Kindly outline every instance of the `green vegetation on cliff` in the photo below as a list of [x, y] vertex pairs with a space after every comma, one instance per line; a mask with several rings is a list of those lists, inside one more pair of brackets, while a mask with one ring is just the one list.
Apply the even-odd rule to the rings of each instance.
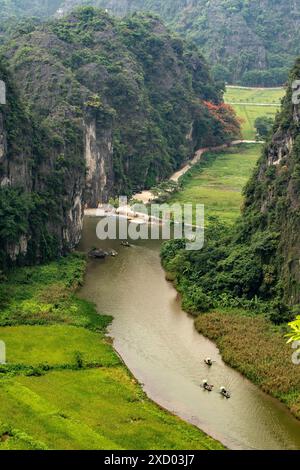
[[110, 146], [113, 150], [113, 167], [114, 181], [109, 181], [113, 176], [106, 175], [106, 194], [118, 189], [126, 193], [139, 188], [149, 187], [167, 176], [192, 154], [195, 147], [229, 140], [238, 133], [238, 129], [227, 130], [205, 103], [221, 104], [222, 90], [211, 79], [206, 63], [195, 46], [186, 44], [176, 37], [172, 36], [157, 18], [148, 15], [136, 15], [122, 20], [114, 19], [102, 11], [86, 7], [76, 11], [65, 18], [35, 27], [28, 33], [18, 32], [4, 50], [11, 69], [19, 82], [23, 84], [23, 92], [32, 110], [59, 142], [67, 142], [75, 156], [82, 151], [81, 145], [86, 129], [81, 127], [80, 120], [89, 128], [95, 125], [96, 146], [107, 145], [102, 150], [105, 159], [109, 160]]
[[[300, 195], [297, 177], [299, 154], [299, 106], [292, 101], [292, 82], [300, 77], [300, 69], [298, 61], [290, 77], [290, 85], [280, 113], [276, 118], [272, 136], [264, 148], [253, 174], [245, 188], [242, 214], [233, 226], [226, 225], [226, 210], [217, 218], [210, 218], [205, 233], [205, 245], [201, 251], [186, 251], [182, 240], [167, 242], [162, 249], [162, 261], [181, 296], [183, 308], [194, 315], [197, 330], [215, 341], [219, 347], [226, 362], [237, 369], [267, 392], [284, 402], [296, 416], [300, 417], [299, 397], [300, 368], [291, 361], [293, 350], [286, 344], [288, 336], [293, 340], [299, 339], [299, 315], [296, 321], [292, 321], [299, 311], [300, 275], [299, 264], [299, 227], [300, 215], [299, 211]], [[199, 181], [207, 175], [207, 164], [204, 159], [204, 166], [183, 181], [183, 191], [177, 196], [183, 199], [191, 188], [195, 174]], [[218, 191], [214, 195], [214, 188], [210, 188], [213, 197], [217, 197]], [[194, 188], [201, 193], [198, 185]]]
[[[256, 120], [264, 118], [270, 121], [275, 119], [276, 114], [280, 109], [280, 104], [285, 92], [284, 88], [270, 89], [235, 87], [231, 86], [226, 88], [225, 101], [232, 106], [240, 120], [242, 129], [242, 135], [245, 140], [255, 140], [257, 136]], [[259, 140], [265, 140], [266, 135], [258, 135]]]
[[240, 83], [246, 85], [272, 86], [281, 85], [287, 80], [288, 71], [299, 52], [299, 35], [300, 27], [299, 18], [300, 0], [254, 0], [250, 1], [232, 0], [109, 0], [53, 0], [37, 2], [37, 0], [0, 0], [0, 7], [6, 22], [8, 17], [37, 16], [43, 18], [70, 11], [75, 7], [89, 4], [98, 7], [107, 8], [110, 13], [122, 16], [137, 11], [146, 11], [158, 14], [176, 31], [202, 48], [210, 63], [214, 64], [214, 73], [217, 79], [234, 83]]
[[[300, 303], [299, 234], [299, 206], [300, 202], [298, 170], [299, 150], [299, 106], [292, 103], [291, 83], [300, 76], [300, 68], [298, 62], [290, 76], [290, 86], [284, 100], [281, 113], [277, 116], [274, 128], [274, 136], [266, 146], [254, 172], [244, 191], [245, 200], [241, 217], [232, 229], [225, 228], [220, 221], [212, 224], [206, 233], [206, 243], [204, 249], [198, 252], [189, 252], [176, 248], [176, 242], [170, 242], [164, 247], [162, 255], [166, 269], [176, 271], [178, 284], [183, 292], [192, 291], [194, 286], [207, 298], [204, 305], [243, 306], [258, 311], [266, 312], [274, 323], [283, 323], [293, 318], [295, 312], [287, 307]], [[194, 311], [201, 310], [198, 302], [190, 308]]]

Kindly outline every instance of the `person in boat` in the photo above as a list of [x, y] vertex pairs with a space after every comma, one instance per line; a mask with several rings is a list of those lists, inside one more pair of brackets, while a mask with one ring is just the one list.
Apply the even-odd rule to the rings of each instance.
[[122, 240], [121, 245], [125, 247], [130, 247], [130, 245], [128, 241], [123, 241]]
[[203, 381], [202, 385], [204, 389], [210, 392], [213, 390], [214, 386], [207, 383], [209, 382], [207, 380], [203, 380]]
[[225, 397], [226, 398], [230, 398], [230, 394], [223, 385], [220, 389], [220, 391], [221, 395]]
[[210, 359], [209, 357], [204, 360], [204, 361], [206, 365], [211, 366], [212, 366], [213, 362], [211, 359], [211, 357]]

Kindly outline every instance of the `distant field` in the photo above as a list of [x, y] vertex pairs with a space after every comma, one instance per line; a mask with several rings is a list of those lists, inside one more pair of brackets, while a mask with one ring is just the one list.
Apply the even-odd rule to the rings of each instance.
[[266, 106], [242, 105], [233, 105], [233, 107], [237, 113], [238, 117], [242, 119], [242, 131], [243, 139], [248, 140], [255, 140], [256, 136], [256, 131], [254, 126], [255, 120], [259, 117], [267, 116], [273, 118], [274, 118], [276, 114], [280, 107]]
[[280, 105], [281, 100], [285, 93], [285, 88], [269, 88], [271, 89], [251, 88], [228, 87], [226, 93], [226, 101], [235, 103], [239, 102], [255, 103], [263, 103], [276, 105]]
[[237, 113], [238, 117], [242, 119], [242, 126], [243, 138], [246, 140], [254, 140], [256, 136], [256, 132], [254, 125], [256, 118], [264, 116], [273, 117], [273, 119], [280, 108], [280, 102], [286, 91], [282, 88], [274, 89], [246, 88], [231, 87], [227, 89], [225, 96], [225, 101], [231, 104]]
[[207, 216], [217, 216], [223, 221], [229, 223], [233, 223], [239, 215], [243, 199], [242, 194], [242, 189], [246, 184], [259, 157], [262, 147], [258, 144], [249, 144], [232, 148], [221, 152], [209, 153], [205, 154], [201, 162], [197, 165], [182, 179], [183, 185], [183, 190], [177, 193], [171, 198], [170, 202], [201, 204], [205, 204], [205, 216], [207, 221]]

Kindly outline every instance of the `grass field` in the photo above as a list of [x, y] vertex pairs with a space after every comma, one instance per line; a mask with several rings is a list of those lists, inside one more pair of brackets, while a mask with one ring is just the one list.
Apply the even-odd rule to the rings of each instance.
[[235, 110], [238, 116], [242, 121], [242, 132], [244, 140], [255, 140], [256, 136], [256, 131], [254, 126], [255, 120], [259, 117], [265, 116], [274, 118], [277, 112], [280, 108], [280, 102], [286, 91], [282, 88], [274, 89], [264, 89], [256, 88], [246, 89], [235, 87], [231, 87], [226, 89], [225, 100], [226, 102], [231, 104]]
[[169, 449], [223, 449], [221, 445], [196, 428], [165, 411], [148, 399], [142, 389], [119, 359], [105, 335], [105, 331], [110, 318], [98, 314], [93, 305], [77, 298], [73, 291], [83, 280], [86, 260], [76, 254], [47, 265], [16, 269], [9, 274], [8, 279], [0, 284], [0, 340], [6, 341], [7, 365], [0, 365], [0, 450], [23, 449], [73, 449], [77, 450], [100, 449]]
[[112, 366], [119, 363], [115, 355], [112, 350], [111, 346], [102, 341], [98, 334], [85, 329], [72, 326], [58, 325], [40, 326], [30, 326], [4, 327], [0, 328], [0, 338], [5, 342], [7, 350], [7, 363], [34, 366], [46, 364], [52, 367], [70, 365], [75, 365], [79, 353], [84, 362], [90, 364], [95, 364], [103, 366]]
[[243, 139], [248, 140], [256, 140], [256, 130], [254, 125], [257, 118], [266, 116], [274, 119], [279, 108], [280, 107], [266, 106], [240, 105], [233, 105], [233, 109], [234, 108], [238, 116], [242, 121], [242, 133]]
[[226, 101], [235, 103], [242, 102], [246, 102], [250, 104], [261, 103], [276, 105], [280, 105], [281, 101], [285, 94], [285, 88], [264, 88], [266, 89], [258, 88], [246, 88], [232, 87], [228, 87], [226, 91]]
[[242, 190], [249, 178], [261, 152], [261, 145], [257, 144], [246, 144], [219, 152], [205, 154], [200, 162], [181, 179], [183, 189], [175, 194], [169, 201], [171, 203], [178, 202], [182, 204], [186, 203], [201, 204], [205, 204], [205, 217], [212, 216], [218, 216], [223, 222], [233, 223], [239, 215], [242, 203]]

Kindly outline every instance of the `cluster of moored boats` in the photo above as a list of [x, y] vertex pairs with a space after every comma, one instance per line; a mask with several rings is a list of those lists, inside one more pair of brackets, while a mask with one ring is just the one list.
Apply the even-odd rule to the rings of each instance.
[[[212, 392], [214, 388], [214, 385], [210, 384], [209, 383], [207, 379], [204, 379], [202, 382], [202, 388], [207, 391], [210, 392]], [[223, 397], [227, 399], [231, 398], [231, 395], [229, 391], [223, 386], [221, 386], [219, 392]], [[207, 366], [211, 367], [215, 361], [212, 361], [211, 358], [206, 358], [204, 361], [204, 362]]]
[[[109, 256], [114, 257], [118, 256], [118, 252], [112, 249], [107, 251], [101, 249], [93, 248], [93, 249], [89, 251], [88, 256], [89, 254], [89, 257], [97, 259], [104, 259]], [[129, 247], [131, 246], [128, 241], [122, 241], [121, 244], [121, 246], [125, 247]]]

